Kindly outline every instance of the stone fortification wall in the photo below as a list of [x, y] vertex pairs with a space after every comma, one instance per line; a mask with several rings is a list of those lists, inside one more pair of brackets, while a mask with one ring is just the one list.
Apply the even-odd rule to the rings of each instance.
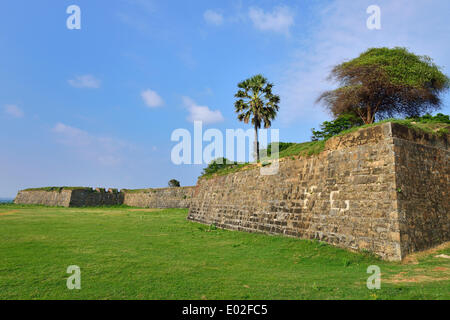
[[154, 208], [189, 208], [190, 203], [195, 187], [179, 187], [176, 188], [148, 189], [136, 191], [132, 191], [124, 190], [124, 204], [130, 206]]
[[369, 250], [388, 260], [401, 260], [405, 254], [449, 240], [449, 206], [448, 197], [449, 187], [448, 158], [449, 154], [447, 137], [438, 138], [417, 133], [411, 129], [390, 123], [363, 129], [328, 140], [324, 152], [316, 156], [281, 159], [278, 175], [262, 176], [258, 168], [207, 179], [200, 179], [191, 204], [188, 219], [228, 229], [286, 235], [303, 238], [321, 240], [345, 248]]
[[55, 206], [68, 207], [70, 203], [72, 191], [70, 190], [55, 191], [33, 190], [23, 190], [19, 191], [13, 203], [20, 204], [31, 204], [40, 205]]
[[15, 200], [15, 204], [35, 204], [51, 206], [74, 207], [87, 207], [102, 206], [125, 205], [148, 208], [188, 208], [194, 187], [165, 188], [159, 189], [131, 190], [123, 190], [121, 193], [114, 189], [107, 190], [99, 188], [95, 189], [89, 188], [58, 188], [27, 189], [19, 192]]
[[396, 172], [396, 183], [398, 203], [398, 217], [400, 225], [401, 244], [402, 254], [406, 254], [428, 248], [450, 240], [450, 157], [448, 136], [438, 137], [425, 133], [414, 131], [398, 125], [393, 125]]
[[88, 189], [82, 189], [78, 190], [73, 190], [69, 207], [82, 207], [105, 206], [110, 206], [119, 205], [123, 204], [124, 194], [115, 190], [111, 190], [106, 191], [103, 189], [98, 189], [94, 190]]

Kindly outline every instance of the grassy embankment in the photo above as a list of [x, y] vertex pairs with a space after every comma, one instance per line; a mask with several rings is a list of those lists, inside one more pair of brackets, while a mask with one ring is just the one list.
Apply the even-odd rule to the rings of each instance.
[[[429, 133], [435, 135], [442, 136], [450, 133], [450, 124], [439, 122], [419, 122], [412, 119], [387, 119], [376, 123], [352, 128], [344, 131], [336, 136], [340, 136], [365, 128], [376, 126], [388, 122], [398, 123], [406, 126], [412, 129]], [[301, 143], [292, 143], [286, 144], [286, 148], [280, 149], [279, 155], [279, 159], [289, 157], [293, 159], [299, 157], [309, 157], [321, 153], [325, 147], [326, 140], [322, 140], [318, 141], [314, 141]], [[216, 176], [226, 175], [235, 172], [255, 168], [257, 165], [253, 163], [239, 163], [237, 164], [232, 164], [226, 165], [213, 173], [205, 174], [201, 177], [207, 179]], [[268, 161], [265, 159], [261, 159], [262, 164]]]
[[[187, 211], [182, 209], [158, 210], [121, 207], [109, 208], [53, 208], [38, 206], [23, 206], [7, 204], [0, 207], [0, 299], [450, 299], [450, 260], [434, 257], [439, 254], [450, 255], [450, 246], [446, 245], [428, 252], [410, 257], [407, 262], [397, 263], [382, 261], [368, 254], [354, 253], [318, 242], [275, 236], [221, 230], [187, 221]], [[81, 267], [81, 290], [68, 290], [66, 286], [66, 269], [70, 264]], [[381, 267], [382, 279], [380, 290], [367, 290], [367, 268], [370, 264]]]

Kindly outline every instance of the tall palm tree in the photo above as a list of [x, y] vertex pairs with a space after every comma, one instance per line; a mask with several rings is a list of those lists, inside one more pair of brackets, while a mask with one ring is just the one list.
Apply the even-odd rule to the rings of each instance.
[[264, 122], [264, 127], [269, 128], [273, 119], [275, 119], [279, 107], [280, 97], [272, 93], [273, 84], [268, 82], [268, 80], [263, 76], [259, 74], [241, 82], [238, 85], [239, 90], [234, 96], [239, 99], [235, 102], [235, 110], [238, 115], [239, 121], [244, 121], [247, 125], [251, 120], [251, 124], [254, 126], [255, 132], [254, 153], [257, 163], [260, 159], [259, 152], [258, 131], [261, 127], [262, 122]]

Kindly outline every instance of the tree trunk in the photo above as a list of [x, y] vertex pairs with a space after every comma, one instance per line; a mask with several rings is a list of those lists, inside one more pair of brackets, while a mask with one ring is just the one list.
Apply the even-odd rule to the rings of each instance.
[[367, 114], [365, 118], [363, 118], [364, 123], [366, 124], [370, 124], [374, 123], [375, 118], [375, 114], [372, 111], [372, 110], [371, 106], [367, 106]]
[[255, 133], [254, 150], [254, 157], [257, 163], [260, 159], [259, 147], [258, 132], [258, 128], [255, 124]]

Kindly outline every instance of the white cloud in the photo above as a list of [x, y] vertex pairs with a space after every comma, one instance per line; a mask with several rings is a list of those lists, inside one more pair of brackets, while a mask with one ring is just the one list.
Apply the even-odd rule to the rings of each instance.
[[95, 89], [100, 88], [101, 84], [101, 81], [93, 76], [94, 75], [83, 75], [77, 76], [73, 79], [68, 80], [68, 82], [72, 87], [79, 88], [88, 88]]
[[8, 105], [4, 106], [4, 112], [8, 115], [15, 118], [22, 118], [24, 115], [24, 113], [18, 106], [14, 105]]
[[189, 111], [189, 115], [187, 119], [192, 122], [197, 121], [201, 121], [205, 124], [216, 123], [224, 121], [224, 118], [220, 111], [221, 110], [210, 110], [209, 107], [197, 105], [195, 101], [188, 97], [184, 96], [183, 98], [183, 103], [188, 110]]
[[284, 34], [289, 36], [290, 27], [294, 25], [294, 16], [292, 12], [289, 8], [285, 6], [277, 7], [271, 12], [264, 12], [261, 8], [255, 7], [251, 7], [249, 10], [249, 17], [253, 23], [256, 28], [263, 31], [270, 31]]
[[126, 148], [130, 148], [130, 145], [122, 141], [107, 137], [93, 135], [83, 130], [61, 123], [57, 123], [51, 131], [57, 136], [57, 142], [62, 144], [70, 148], [70, 150], [76, 153], [86, 160], [90, 161], [94, 161], [102, 165], [111, 166], [116, 166], [122, 162], [122, 158], [121, 151]]
[[[346, 60], [354, 58], [370, 47], [388, 47], [403, 46], [420, 55], [426, 54], [432, 57], [439, 66], [450, 66], [450, 46], [442, 42], [450, 32], [450, 25], [446, 22], [448, 18], [446, 13], [450, 11], [450, 1], [416, 1], [412, 2], [407, 0], [389, 1], [380, 0], [377, 4], [381, 7], [381, 30], [367, 30], [366, 21], [369, 16], [366, 12], [367, 7], [374, 2], [370, 0], [355, 1], [337, 0], [329, 5], [318, 7], [314, 18], [317, 24], [308, 39], [306, 45], [298, 49], [293, 55], [293, 59], [284, 66], [285, 73], [280, 80], [278, 87], [282, 99], [280, 107], [280, 120], [286, 124], [299, 123], [308, 128], [314, 126], [330, 117], [320, 105], [314, 103], [322, 91], [334, 88], [326, 79], [333, 66]], [[448, 67], [444, 72], [449, 73]]]
[[159, 96], [157, 92], [149, 89], [147, 89], [141, 93], [141, 96], [146, 105], [151, 108], [155, 108], [164, 105], [164, 103], [163, 99]]
[[206, 10], [203, 16], [206, 22], [210, 24], [218, 26], [223, 24], [224, 19], [222, 15], [222, 14], [212, 10]]
[[59, 141], [67, 145], [74, 147], [82, 147], [87, 145], [91, 143], [91, 139], [90, 135], [86, 132], [77, 128], [66, 125], [62, 123], [57, 123], [53, 129], [54, 133], [61, 134], [61, 138]]

